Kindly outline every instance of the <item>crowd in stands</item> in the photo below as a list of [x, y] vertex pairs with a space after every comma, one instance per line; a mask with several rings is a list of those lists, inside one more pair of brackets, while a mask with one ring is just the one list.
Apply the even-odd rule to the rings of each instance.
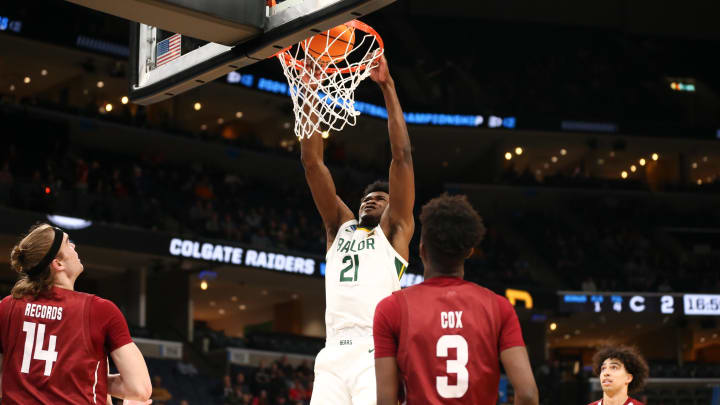
[[283, 356], [277, 360], [268, 364], [261, 361], [257, 367], [244, 367], [224, 376], [217, 398], [222, 405], [308, 405], [312, 394], [312, 388], [313, 372], [312, 365], [308, 360], [304, 360], [296, 366], [292, 366], [288, 361], [287, 356]]
[[[16, 112], [6, 112], [1, 115], [9, 133], [2, 140], [0, 159], [0, 204], [44, 212], [58, 212], [109, 223], [116, 223], [232, 241], [257, 247], [290, 250], [319, 254], [325, 250], [324, 231], [305, 184], [273, 183], [195, 163], [180, 165], [168, 162], [161, 156], [127, 157], [104, 150], [86, 150], [70, 143], [68, 129], [61, 125], [31, 118]], [[658, 241], [655, 232], [658, 218], [673, 217], [662, 212], [649, 211], [641, 204], [601, 199], [578, 202], [576, 208], [557, 214], [539, 207], [509, 214], [516, 231], [524, 236], [551, 269], [571, 282], [564, 288], [615, 291], [695, 291], [720, 287], [719, 275], [710, 271], [713, 260], [709, 257], [673, 253]], [[486, 216], [487, 236], [481, 247], [468, 263], [469, 277], [483, 285], [532, 284], [543, 279], [533, 279], [527, 252], [508, 242], [503, 230], [492, 216]], [[417, 272], [421, 272], [417, 234], [411, 245], [411, 259]], [[342, 180], [342, 187], [362, 189], [363, 185]]]
[[[314, 375], [312, 361], [304, 360], [291, 365], [286, 355], [278, 354], [278, 359], [269, 362], [261, 361], [256, 366], [231, 366], [225, 375], [215, 378], [182, 371], [180, 365], [186, 368], [190, 365], [164, 360], [149, 360], [153, 385], [153, 404], [170, 405], [308, 405], [312, 394]], [[534, 367], [535, 379], [540, 392], [540, 404], [575, 403], [584, 403], [590, 394], [587, 380], [594, 375], [588, 367], [577, 368], [574, 361], [551, 360]], [[682, 365], [660, 361], [650, 363], [650, 377], [655, 378], [719, 378], [720, 367], [714, 364], [702, 363], [689, 363]], [[676, 390], [659, 386], [650, 386], [636, 396], [648, 399], [653, 403], [660, 401], [672, 401], [683, 397], [706, 398], [711, 395], [710, 389], [701, 387]], [[498, 405], [513, 404], [513, 389], [509, 385], [504, 402], [499, 400]], [[704, 404], [708, 402], [697, 401], [689, 404]]]

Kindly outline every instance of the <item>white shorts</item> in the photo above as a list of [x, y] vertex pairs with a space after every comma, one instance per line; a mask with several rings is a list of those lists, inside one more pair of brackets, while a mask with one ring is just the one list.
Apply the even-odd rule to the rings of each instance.
[[376, 384], [373, 336], [365, 336], [367, 337], [326, 340], [326, 346], [317, 355], [314, 369], [315, 377], [310, 405], [376, 405]]

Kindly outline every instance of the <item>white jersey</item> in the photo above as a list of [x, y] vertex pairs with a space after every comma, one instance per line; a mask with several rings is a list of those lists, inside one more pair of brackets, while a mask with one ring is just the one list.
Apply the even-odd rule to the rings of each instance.
[[374, 312], [377, 304], [383, 299], [401, 288], [399, 281], [407, 267], [407, 261], [395, 251], [379, 225], [371, 230], [359, 227], [357, 220], [353, 219], [341, 225], [333, 243], [326, 255], [326, 272], [325, 277], [326, 299], [326, 333], [328, 337], [337, 336], [343, 329], [354, 328], [367, 329], [368, 335], [372, 334]]

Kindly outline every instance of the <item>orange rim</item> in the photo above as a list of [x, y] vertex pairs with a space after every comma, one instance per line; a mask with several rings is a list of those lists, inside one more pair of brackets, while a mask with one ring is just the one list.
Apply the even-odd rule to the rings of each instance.
[[[370, 26], [358, 20], [352, 20], [344, 24], [372, 35], [376, 38], [378, 45], [378, 49], [384, 50], [384, 44], [382, 39], [378, 33]], [[298, 70], [304, 70], [305, 66], [305, 61], [294, 59], [290, 54], [289, 50], [296, 45], [292, 45], [271, 56], [273, 57], [284, 58], [287, 63], [294, 66]], [[357, 71], [367, 69], [367, 64], [362, 64], [360, 65], [344, 68], [324, 68], [325, 72], [330, 73], [334, 73], [338, 72], [343, 74], [356, 72]], [[372, 63], [379, 59], [380, 55], [379, 55], [370, 62]], [[372, 52], [378, 52], [376, 50]]]

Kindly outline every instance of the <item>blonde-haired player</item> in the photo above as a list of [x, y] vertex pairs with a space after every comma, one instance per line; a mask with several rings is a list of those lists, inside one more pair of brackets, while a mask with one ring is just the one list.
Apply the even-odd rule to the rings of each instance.
[[377, 83], [383, 93], [388, 114], [388, 127], [392, 158], [387, 186], [377, 182], [370, 186], [362, 199], [357, 219], [347, 206], [336, 194], [336, 188], [330, 173], [323, 160], [323, 139], [318, 133], [301, 141], [301, 155], [307, 181], [317, 208], [323, 220], [327, 235], [326, 298], [326, 345], [316, 358], [312, 405], [363, 405], [376, 403], [376, 389], [372, 332], [374, 311], [378, 302], [400, 288], [399, 280], [407, 265], [410, 241], [414, 231], [413, 209], [415, 194], [411, 147], [402, 111], [385, 58], [381, 57], [370, 78]]

